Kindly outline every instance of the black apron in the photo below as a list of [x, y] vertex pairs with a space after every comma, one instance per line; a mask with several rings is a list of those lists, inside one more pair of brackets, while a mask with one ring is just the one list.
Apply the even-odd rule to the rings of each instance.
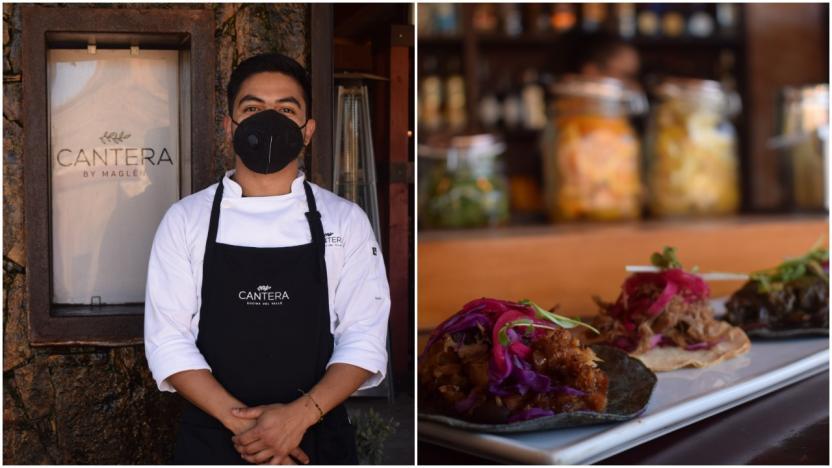
[[[303, 182], [308, 208], [307, 218], [312, 237], [311, 244], [279, 248], [266, 248], [235, 246], [216, 242], [223, 188], [221, 179], [213, 202], [204, 258], [199, 327], [197, 346], [211, 367], [213, 375], [226, 390], [248, 406], [290, 402], [302, 396], [299, 390], [308, 391], [322, 378], [333, 349], [329, 310], [324, 235], [320, 217], [310, 185]], [[188, 402], [180, 422], [174, 458], [176, 464], [247, 464], [233, 446], [232, 433], [217, 420]], [[312, 464], [357, 464], [355, 434], [343, 405], [339, 405], [306, 432], [300, 446], [308, 455]]]

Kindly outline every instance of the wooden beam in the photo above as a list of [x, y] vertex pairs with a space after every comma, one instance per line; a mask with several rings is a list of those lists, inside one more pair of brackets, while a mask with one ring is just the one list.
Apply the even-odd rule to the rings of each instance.
[[413, 183], [405, 178], [394, 177], [402, 171], [395, 169], [408, 165], [412, 140], [409, 131], [409, 114], [412, 110], [411, 104], [413, 97], [410, 91], [411, 54], [410, 47], [397, 39], [408, 27], [412, 32], [413, 26], [392, 26], [391, 37], [389, 77], [389, 112], [390, 120], [388, 149], [390, 169], [388, 207], [389, 212], [387, 237], [388, 255], [388, 271], [391, 295], [391, 338], [394, 369], [405, 375], [414, 361], [413, 352], [414, 338], [412, 305], [410, 284], [412, 277], [410, 264], [411, 246], [410, 234], [412, 225], [409, 215], [409, 187]]
[[333, 97], [334, 89], [333, 46], [333, 5], [315, 3], [310, 6], [310, 59], [311, 63], [310, 72], [313, 98], [312, 109], [312, 116], [316, 121], [316, 131], [312, 139], [311, 152], [311, 157], [307, 158], [308, 163], [306, 171], [311, 180], [321, 186], [331, 190], [333, 181], [334, 121], [334, 101]]

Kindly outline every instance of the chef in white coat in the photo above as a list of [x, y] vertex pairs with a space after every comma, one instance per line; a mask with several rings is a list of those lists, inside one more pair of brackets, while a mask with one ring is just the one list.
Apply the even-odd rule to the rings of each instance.
[[174, 462], [181, 463], [357, 464], [354, 434], [342, 402], [357, 389], [375, 386], [384, 378], [387, 363], [386, 340], [390, 299], [382, 255], [367, 217], [359, 206], [307, 181], [298, 161], [315, 132], [315, 121], [308, 115], [311, 102], [309, 79], [301, 64], [281, 54], [262, 54], [246, 59], [233, 72], [227, 87], [228, 111], [223, 124], [237, 156], [234, 169], [226, 172], [218, 183], [180, 200], [169, 209], [157, 230], [150, 257], [146, 292], [145, 341], [148, 364], [161, 391], [178, 391], [189, 403], [180, 422]]

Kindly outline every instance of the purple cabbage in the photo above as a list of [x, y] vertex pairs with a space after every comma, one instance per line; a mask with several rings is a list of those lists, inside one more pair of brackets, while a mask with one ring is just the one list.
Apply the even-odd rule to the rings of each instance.
[[650, 337], [648, 344], [649, 345], [649, 349], [653, 349], [654, 348], [662, 341], [664, 337], [661, 333], [657, 333]]
[[529, 389], [536, 393], [546, 393], [551, 387], [551, 382], [550, 378], [532, 369], [529, 362], [521, 360], [516, 356], [512, 356], [514, 367], [511, 374], [512, 379], [515, 383], [518, 394], [525, 395]]
[[480, 394], [476, 390], [472, 390], [467, 397], [455, 403], [454, 407], [457, 412], [462, 413], [466, 413], [473, 408], [480, 398]]
[[451, 334], [475, 328], [480, 324], [486, 330], [490, 329], [492, 325], [490, 319], [485, 314], [473, 312], [472, 313], [458, 314], [452, 317], [435, 329], [429, 338], [427, 344], [424, 349], [422, 356], [431, 348], [436, 341], [446, 334]]
[[707, 341], [703, 341], [705, 342], [701, 342], [692, 344], [685, 346], [685, 350], [689, 351], [702, 350], [706, 350], [712, 348], [716, 343], [709, 342]]
[[508, 377], [500, 381], [492, 380], [489, 385], [489, 392], [498, 396], [505, 396], [518, 394], [524, 395], [530, 391], [537, 393], [546, 393], [551, 387], [551, 381], [548, 377], [533, 370], [528, 362], [521, 360], [516, 356], [511, 356], [510, 361], [512, 364], [510, 373]]
[[587, 393], [570, 386], [562, 385], [553, 385], [549, 377], [533, 370], [528, 362], [520, 360], [516, 356], [512, 356], [512, 371], [509, 377], [500, 384], [496, 384], [492, 382], [489, 386], [489, 392], [498, 396], [505, 396], [518, 394], [524, 395], [530, 391], [536, 393], [547, 393], [556, 392], [578, 397], [582, 397], [587, 395]]

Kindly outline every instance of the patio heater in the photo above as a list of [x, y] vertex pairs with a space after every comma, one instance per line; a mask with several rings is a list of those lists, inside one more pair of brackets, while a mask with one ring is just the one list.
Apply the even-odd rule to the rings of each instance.
[[[369, 219], [379, 245], [381, 240], [375, 166], [368, 94], [365, 80], [384, 80], [385, 78], [367, 74], [344, 73], [334, 75], [338, 82], [336, 98], [335, 153], [333, 172], [333, 187], [339, 196], [354, 202], [363, 208]], [[352, 396], [386, 397], [391, 400], [394, 394], [391, 382], [392, 372], [389, 336], [387, 346], [388, 358], [387, 375], [380, 385], [371, 389], [358, 391]]]

